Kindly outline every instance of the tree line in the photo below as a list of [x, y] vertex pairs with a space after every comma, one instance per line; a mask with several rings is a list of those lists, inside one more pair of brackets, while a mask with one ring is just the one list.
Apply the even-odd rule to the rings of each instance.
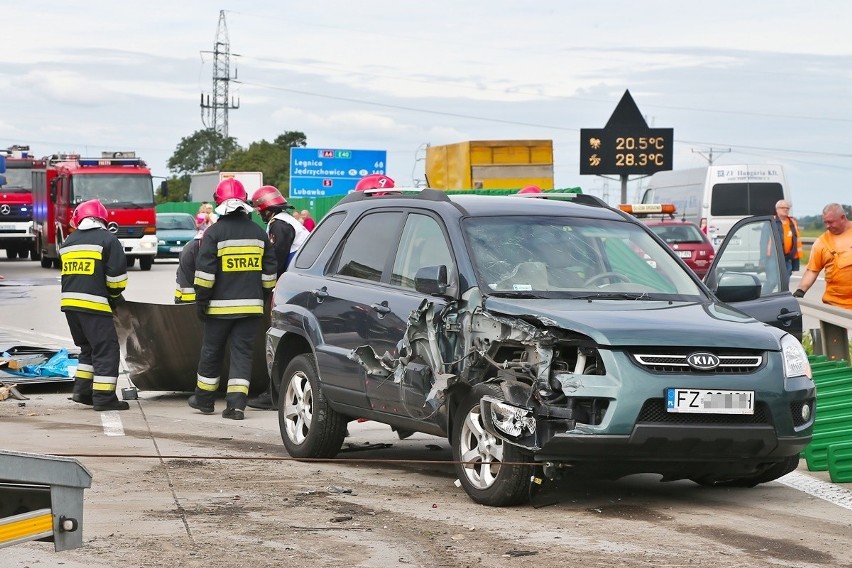
[[173, 201], [184, 201], [188, 200], [191, 174], [212, 171], [259, 171], [263, 173], [264, 183], [276, 186], [285, 195], [289, 195], [290, 149], [294, 147], [307, 147], [306, 135], [299, 131], [286, 131], [278, 136], [271, 142], [264, 140], [253, 142], [244, 148], [239, 145], [234, 137], [227, 137], [211, 129], [203, 129], [181, 139], [175, 151], [166, 164], [172, 175], [161, 185], [156, 197], [158, 203]]

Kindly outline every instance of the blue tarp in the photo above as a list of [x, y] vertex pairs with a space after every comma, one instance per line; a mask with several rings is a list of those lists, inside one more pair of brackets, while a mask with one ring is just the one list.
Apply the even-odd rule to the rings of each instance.
[[[73, 376], [73, 372], [78, 360], [69, 358], [68, 352], [65, 348], [61, 348], [45, 362], [32, 365], [27, 365], [19, 369], [4, 369], [3, 372], [11, 375], [23, 377], [53, 377], [68, 378]], [[7, 352], [1, 355], [7, 358], [13, 357]]]

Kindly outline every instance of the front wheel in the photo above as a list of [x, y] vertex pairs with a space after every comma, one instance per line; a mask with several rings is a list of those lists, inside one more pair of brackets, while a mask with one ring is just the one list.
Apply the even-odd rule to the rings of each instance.
[[139, 258], [140, 270], [144, 271], [148, 271], [152, 268], [154, 261], [154, 256], [141, 256]]
[[134, 266], [135, 264], [136, 258], [134, 257], [127, 257], [126, 259], [127, 263], [127, 267], [130, 268]]
[[335, 456], [342, 446], [347, 430], [347, 419], [331, 408], [324, 395], [319, 380], [314, 357], [306, 353], [294, 358], [286, 368], [281, 382], [278, 406], [279, 427], [284, 445], [289, 455], [296, 458], [330, 458]]
[[531, 462], [531, 455], [518, 447], [504, 442], [484, 429], [480, 413], [480, 399], [486, 395], [504, 400], [500, 386], [488, 384], [475, 387], [464, 399], [456, 412], [451, 438], [451, 442], [456, 472], [460, 482], [471, 499], [478, 503], [491, 506], [509, 506], [528, 502], [532, 495], [532, 478], [538, 467]]

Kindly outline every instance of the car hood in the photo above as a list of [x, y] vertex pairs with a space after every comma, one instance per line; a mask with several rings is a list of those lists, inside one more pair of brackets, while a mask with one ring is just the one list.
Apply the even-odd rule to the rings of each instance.
[[587, 335], [600, 345], [617, 346], [691, 346], [726, 348], [747, 348], [765, 350], [780, 350], [780, 332], [769, 326], [720, 303], [707, 303], [655, 301], [640, 301], [523, 299], [487, 297], [483, 307], [491, 313], [518, 317], [529, 316], [547, 325], [574, 331]]

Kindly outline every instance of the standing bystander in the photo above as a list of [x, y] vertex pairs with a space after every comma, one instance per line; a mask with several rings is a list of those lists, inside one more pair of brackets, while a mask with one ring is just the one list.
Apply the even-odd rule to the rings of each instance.
[[74, 343], [80, 348], [79, 362], [75, 373], [72, 400], [78, 403], [92, 405], [95, 411], [116, 410], [127, 410], [130, 404], [119, 400], [115, 394], [119, 370], [120, 348], [113, 318], [113, 306], [121, 300], [127, 283], [127, 264], [123, 246], [116, 236], [107, 229], [107, 210], [99, 200], [94, 199], [79, 204], [73, 212], [71, 223], [76, 230], [66, 238], [60, 250], [61, 264], [61, 309], [65, 314]]
[[773, 219], [776, 230], [784, 247], [786, 269], [789, 277], [793, 271], [799, 271], [799, 265], [802, 254], [802, 244], [801, 235], [796, 220], [789, 215], [791, 207], [791, 202], [781, 199], [776, 204], [776, 214]]
[[832, 203], [823, 208], [823, 221], [827, 230], [817, 239], [812, 247], [809, 260], [798, 289], [794, 293], [794, 297], [801, 298], [814, 283], [821, 270], [825, 269], [825, 291], [822, 299], [824, 303], [852, 310], [852, 223], [847, 218], [843, 207], [837, 203]]
[[266, 234], [251, 218], [252, 208], [247, 202], [248, 196], [242, 183], [234, 179], [226, 179], [219, 183], [214, 194], [219, 220], [205, 231], [197, 258], [194, 283], [197, 315], [205, 323], [195, 393], [188, 400], [189, 406], [206, 414], [214, 413], [214, 397], [219, 385], [226, 345], [230, 340], [230, 365], [223, 417], [235, 420], [243, 420], [250, 383], [253, 346], [262, 318], [265, 301], [275, 285], [276, 274], [275, 256]]
[[300, 214], [300, 219], [306, 229], [310, 232], [312, 232], [316, 225], [316, 222], [311, 218], [309, 210], [302, 210]]

